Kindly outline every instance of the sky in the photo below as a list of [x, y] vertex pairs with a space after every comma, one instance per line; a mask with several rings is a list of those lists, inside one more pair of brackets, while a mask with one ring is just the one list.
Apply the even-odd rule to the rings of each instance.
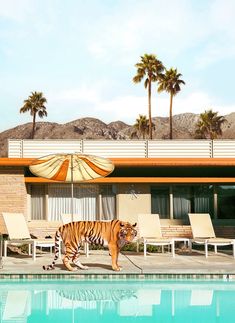
[[[143, 83], [134, 84], [132, 79], [136, 72], [135, 64], [140, 61], [140, 56], [146, 53], [156, 55], [166, 68], [177, 68], [186, 84], [174, 98], [173, 107], [173, 115], [187, 112], [200, 113], [210, 109], [223, 115], [235, 112], [235, 95], [234, 86], [235, 64], [235, 0], [72, 0], [0, 0], [0, 105], [1, 111], [0, 132], [24, 123], [33, 121], [30, 113], [20, 114], [19, 110], [32, 91], [42, 92], [46, 98], [48, 117], [40, 120], [61, 123], [69, 122], [79, 118], [90, 117], [98, 118], [106, 123], [119, 120], [132, 125], [140, 114], [148, 115], [147, 93]], [[169, 116], [169, 95], [165, 93], [157, 94], [157, 85], [154, 83], [152, 91], [152, 116]]]

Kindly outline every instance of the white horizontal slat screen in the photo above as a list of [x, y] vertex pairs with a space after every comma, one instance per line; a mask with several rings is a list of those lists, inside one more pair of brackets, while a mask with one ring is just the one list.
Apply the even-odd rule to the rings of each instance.
[[152, 140], [60, 140], [56, 139], [38, 140], [32, 140], [28, 139], [24, 140], [16, 139], [8, 139], [8, 158], [36, 158], [55, 153], [81, 153], [113, 158], [168, 158], [212, 158], [235, 158], [235, 140]]
[[22, 156], [22, 144], [23, 142], [20, 138], [19, 140], [15, 139], [13, 140], [8, 140], [8, 157], [11, 158], [21, 158]]
[[216, 158], [235, 158], [235, 140], [214, 140], [213, 143], [213, 157]]
[[[22, 140], [22, 150], [21, 155], [20, 157], [27, 158], [36, 158], [44, 156], [51, 154], [60, 153], [76, 153], [74, 152], [81, 153], [82, 151], [82, 142], [79, 140], [73, 140], [75, 141], [67, 140]], [[14, 157], [19, 157], [18, 155], [16, 156], [16, 152], [14, 152], [14, 156], [13, 155], [13, 151], [9, 151], [8, 156]], [[9, 140], [9, 149], [13, 144], [13, 140]]]
[[148, 142], [148, 158], [165, 158], [169, 157], [188, 158], [192, 157], [193, 158], [208, 158], [212, 157], [211, 148], [211, 140], [154, 140]]
[[147, 157], [146, 149], [147, 143], [145, 140], [122, 140], [118, 141], [108, 140], [83, 140], [83, 153], [88, 154], [106, 157], [126, 158], [130, 157], [135, 158], [143, 158]]

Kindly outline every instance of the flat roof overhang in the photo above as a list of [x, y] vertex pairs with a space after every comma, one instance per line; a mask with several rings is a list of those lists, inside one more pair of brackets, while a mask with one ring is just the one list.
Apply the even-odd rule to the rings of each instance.
[[[109, 158], [117, 168], [154, 167], [216, 167], [235, 166], [235, 158]], [[113, 177], [110, 175], [109, 177], [101, 178], [85, 182], [83, 183], [102, 183], [106, 184], [121, 183], [170, 183], [174, 184], [181, 183], [179, 184], [188, 183], [235, 183], [235, 177], [164, 177], [127, 177], [129, 176], [121, 177]], [[0, 158], [0, 166], [9, 166], [28, 167], [35, 158]], [[25, 177], [25, 183], [56, 183], [56, 181], [49, 180], [44, 178], [36, 177]]]
[[[165, 183], [165, 184], [169, 183], [174, 184], [195, 183], [202, 183], [213, 184], [218, 183], [223, 184], [231, 184], [235, 183], [235, 177], [229, 178], [220, 178], [202, 177], [198, 178], [192, 177], [183, 177], [185, 178], [179, 177], [112, 177], [107, 177], [105, 178], [101, 178], [93, 180], [82, 182], [83, 184], [88, 183], [107, 184], [124, 183], [122, 184], [129, 183], [141, 183], [160, 184]], [[25, 177], [25, 182], [28, 183], [64, 183], [60, 182], [46, 179], [37, 177]]]
[[[173, 167], [180, 166], [222, 166], [235, 166], [235, 158], [108, 158], [113, 162], [116, 167], [139, 167], [170, 166], [168, 167], [175, 166]], [[29, 166], [35, 158], [0, 158], [0, 166]]]

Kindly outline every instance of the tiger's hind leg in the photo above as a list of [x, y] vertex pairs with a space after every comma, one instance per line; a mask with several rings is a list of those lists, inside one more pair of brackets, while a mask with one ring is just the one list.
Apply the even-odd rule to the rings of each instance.
[[65, 247], [65, 254], [63, 260], [64, 266], [70, 271], [76, 271], [77, 269], [76, 267], [72, 267], [70, 263], [71, 258], [72, 259], [74, 259], [75, 256], [78, 251], [78, 250], [73, 247], [75, 246], [68, 245], [66, 246]]
[[81, 263], [78, 258], [79, 258], [80, 252], [79, 253], [80, 249], [79, 247], [78, 251], [74, 254], [72, 261], [75, 265], [76, 266], [81, 269], [85, 270], [89, 268], [89, 267], [82, 264]]
[[70, 264], [70, 261], [71, 257], [66, 254], [65, 255], [63, 259], [64, 266], [70, 271], [76, 271], [77, 269], [76, 267], [72, 267]]

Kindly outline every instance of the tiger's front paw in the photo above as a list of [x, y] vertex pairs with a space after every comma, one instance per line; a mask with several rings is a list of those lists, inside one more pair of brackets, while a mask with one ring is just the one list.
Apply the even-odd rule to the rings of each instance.
[[73, 262], [76, 267], [80, 269], [85, 270], [89, 269], [89, 267], [80, 263], [80, 261], [76, 260], [78, 261], [75, 261]]
[[75, 267], [71, 267], [71, 269], [69, 269], [69, 271], [74, 272], [78, 270], [79, 269]]
[[122, 269], [122, 267], [116, 266], [111, 268], [115, 271], [121, 271]]

